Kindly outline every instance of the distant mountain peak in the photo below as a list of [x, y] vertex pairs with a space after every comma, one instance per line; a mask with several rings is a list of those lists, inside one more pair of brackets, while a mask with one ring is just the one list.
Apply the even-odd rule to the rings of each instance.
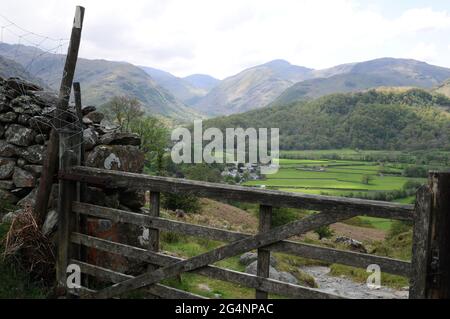
[[273, 66], [288, 66], [292, 65], [291, 63], [285, 60], [281, 59], [277, 59], [270, 61], [262, 65]]

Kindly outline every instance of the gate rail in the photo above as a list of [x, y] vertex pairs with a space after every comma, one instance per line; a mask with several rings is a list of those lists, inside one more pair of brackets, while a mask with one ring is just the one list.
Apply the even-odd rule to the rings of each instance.
[[[428, 250], [432, 196], [431, 187], [424, 186], [418, 191], [417, 206], [367, 200], [291, 193], [162, 177], [158, 177], [78, 166], [73, 166], [59, 172], [61, 182], [73, 185], [66, 190], [76, 189], [75, 184], [82, 183], [106, 188], [150, 191], [152, 206], [149, 214], [141, 214], [83, 203], [74, 196], [61, 194], [66, 201], [59, 213], [65, 215], [67, 233], [60, 238], [68, 243], [60, 245], [68, 251], [58, 259], [58, 269], [65, 269], [69, 263], [79, 264], [82, 273], [108, 280], [115, 285], [100, 291], [94, 291], [86, 287], [72, 292], [84, 297], [109, 298], [142, 287], [148, 287], [150, 293], [163, 298], [204, 298], [196, 295], [159, 284], [163, 280], [188, 271], [256, 289], [256, 298], [264, 299], [271, 293], [296, 298], [342, 298], [319, 290], [269, 279], [270, 252], [279, 252], [327, 262], [363, 268], [373, 264], [378, 264], [383, 272], [404, 276], [411, 279], [410, 298], [426, 298]], [[316, 246], [287, 240], [290, 237], [302, 234], [321, 226], [331, 224], [362, 215], [414, 222], [413, 262], [354, 252]], [[235, 200], [260, 204], [260, 232], [256, 235], [242, 233], [170, 220], [159, 217], [159, 200], [161, 193], [190, 194], [207, 198]], [[207, 253], [185, 260], [158, 252], [158, 242], [152, 243], [148, 250], [82, 234], [77, 223], [83, 215], [148, 227], [157, 241], [159, 231], [166, 231], [230, 243]], [[69, 243], [92, 248], [138, 260], [156, 266], [144, 274], [134, 277], [93, 265], [74, 257]], [[256, 276], [211, 265], [220, 260], [253, 250], [258, 249], [258, 267]], [[283, 207], [300, 208], [319, 212], [303, 219], [277, 228], [271, 228], [272, 207]], [[66, 275], [59, 271], [59, 283], [65, 283]]]

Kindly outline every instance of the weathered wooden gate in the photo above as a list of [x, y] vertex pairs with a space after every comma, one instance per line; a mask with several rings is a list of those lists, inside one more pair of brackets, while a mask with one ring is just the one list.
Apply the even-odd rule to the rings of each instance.
[[[161, 281], [186, 272], [193, 272], [216, 279], [234, 283], [256, 289], [256, 298], [262, 299], [267, 298], [269, 293], [296, 298], [336, 298], [340, 297], [319, 290], [269, 279], [270, 252], [281, 252], [311, 259], [363, 268], [373, 264], [379, 265], [383, 272], [404, 276], [410, 278], [410, 298], [448, 298], [448, 280], [449, 204], [449, 174], [433, 172], [430, 176], [430, 185], [422, 187], [418, 192], [416, 206], [356, 199], [298, 194], [170, 178], [156, 177], [79, 166], [79, 157], [71, 144], [61, 143], [61, 153], [59, 223], [59, 240], [57, 278], [61, 287], [66, 287], [66, 272], [68, 264], [77, 264], [83, 273], [113, 283], [107, 288], [97, 291], [84, 287], [68, 291], [84, 298], [110, 298], [146, 286], [151, 294], [165, 298], [203, 298], [196, 295], [162, 285]], [[409, 262], [372, 255], [315, 246], [287, 240], [293, 236], [300, 235], [318, 228], [360, 215], [414, 222], [413, 260]], [[159, 216], [160, 193], [189, 194], [207, 198], [222, 199], [256, 203], [260, 205], [259, 234], [252, 235], [164, 219]], [[151, 191], [151, 207], [149, 215], [91, 205], [79, 201], [79, 188], [87, 184], [106, 188]], [[148, 250], [90, 236], [82, 232], [84, 216], [88, 216], [148, 227], [151, 241]], [[204, 254], [185, 260], [158, 252], [160, 230], [230, 243]], [[83, 260], [80, 247], [88, 247], [138, 260], [152, 265], [147, 272], [135, 277], [90, 264]], [[257, 276], [213, 266], [218, 261], [257, 249], [258, 253]], [[301, 208], [318, 212], [303, 219], [275, 228], [271, 228], [272, 207]]]

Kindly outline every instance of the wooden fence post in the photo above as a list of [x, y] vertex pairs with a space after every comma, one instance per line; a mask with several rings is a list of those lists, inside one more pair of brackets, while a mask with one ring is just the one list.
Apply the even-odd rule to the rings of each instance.
[[[270, 273], [270, 251], [263, 249], [258, 249], [257, 256], [258, 254], [257, 263], [257, 276], [260, 277], [268, 278]], [[259, 232], [262, 233], [269, 231], [271, 227], [272, 219], [272, 206], [260, 205], [259, 224]], [[255, 295], [256, 299], [268, 299], [268, 293], [264, 291], [257, 290]]]
[[[67, 267], [72, 253], [70, 237], [72, 231], [73, 231], [77, 221], [75, 214], [72, 214], [72, 203], [79, 200], [79, 188], [76, 182], [65, 180], [60, 180], [59, 186], [58, 205], [58, 242], [57, 265], [57, 280], [58, 286], [62, 291], [66, 291], [67, 285]], [[82, 134], [76, 131], [79, 127], [75, 125], [70, 125], [60, 132], [59, 145], [60, 160], [59, 165], [62, 171], [69, 169], [72, 166], [80, 165], [80, 158], [81, 154], [80, 150], [82, 138]]]
[[428, 283], [428, 268], [430, 257], [431, 221], [431, 211], [432, 207], [431, 202], [431, 191], [428, 185], [424, 185], [418, 191], [416, 197], [415, 211], [412, 250], [411, 273], [409, 299], [422, 299], [426, 298], [426, 294]]
[[450, 299], [450, 172], [431, 172], [429, 180], [432, 194], [432, 209], [431, 238], [431, 252], [429, 284], [429, 290], [426, 297], [433, 299]]
[[429, 186], [423, 187], [418, 193], [416, 208], [416, 221], [414, 231], [413, 253], [412, 266], [412, 283], [410, 291], [410, 298], [419, 299], [450, 299], [450, 172], [431, 172], [429, 176]]
[[[58, 148], [59, 144], [58, 139], [58, 133], [55, 128], [52, 128], [43, 165], [43, 169], [36, 198], [34, 210], [34, 214], [40, 226], [44, 223], [47, 211], [48, 203], [55, 173], [56, 175], [58, 164]], [[81, 40], [81, 34], [85, 8], [77, 6], [67, 55], [62, 77], [57, 107], [58, 111], [63, 111], [67, 110], [77, 61], [79, 48]], [[55, 123], [58, 129], [60, 128], [59, 123]], [[59, 112], [58, 116], [61, 116], [63, 112]]]
[[[151, 191], [150, 194], [150, 216], [156, 217], [160, 217], [160, 193]], [[157, 229], [149, 229], [149, 250], [154, 252], [158, 252], [159, 250], [159, 230]]]

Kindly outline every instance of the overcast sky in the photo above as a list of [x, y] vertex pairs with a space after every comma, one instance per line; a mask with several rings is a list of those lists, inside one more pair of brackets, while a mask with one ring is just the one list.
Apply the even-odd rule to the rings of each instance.
[[[338, 64], [384, 57], [412, 58], [443, 66], [450, 67], [450, 4], [447, 0], [144, 0], [117, 1], [113, 0], [39, 0], [0, 0], [0, 14], [27, 30], [55, 38], [68, 38], [76, 4], [86, 6], [85, 20], [80, 57], [123, 61], [162, 69], [181, 77], [195, 73], [205, 73], [222, 79], [246, 68], [275, 59], [285, 59], [292, 63], [316, 69], [330, 67]], [[38, 42], [49, 50], [57, 41], [45, 40], [29, 35], [19, 38], [24, 32], [12, 26], [0, 16], [3, 41], [13, 43]]]

